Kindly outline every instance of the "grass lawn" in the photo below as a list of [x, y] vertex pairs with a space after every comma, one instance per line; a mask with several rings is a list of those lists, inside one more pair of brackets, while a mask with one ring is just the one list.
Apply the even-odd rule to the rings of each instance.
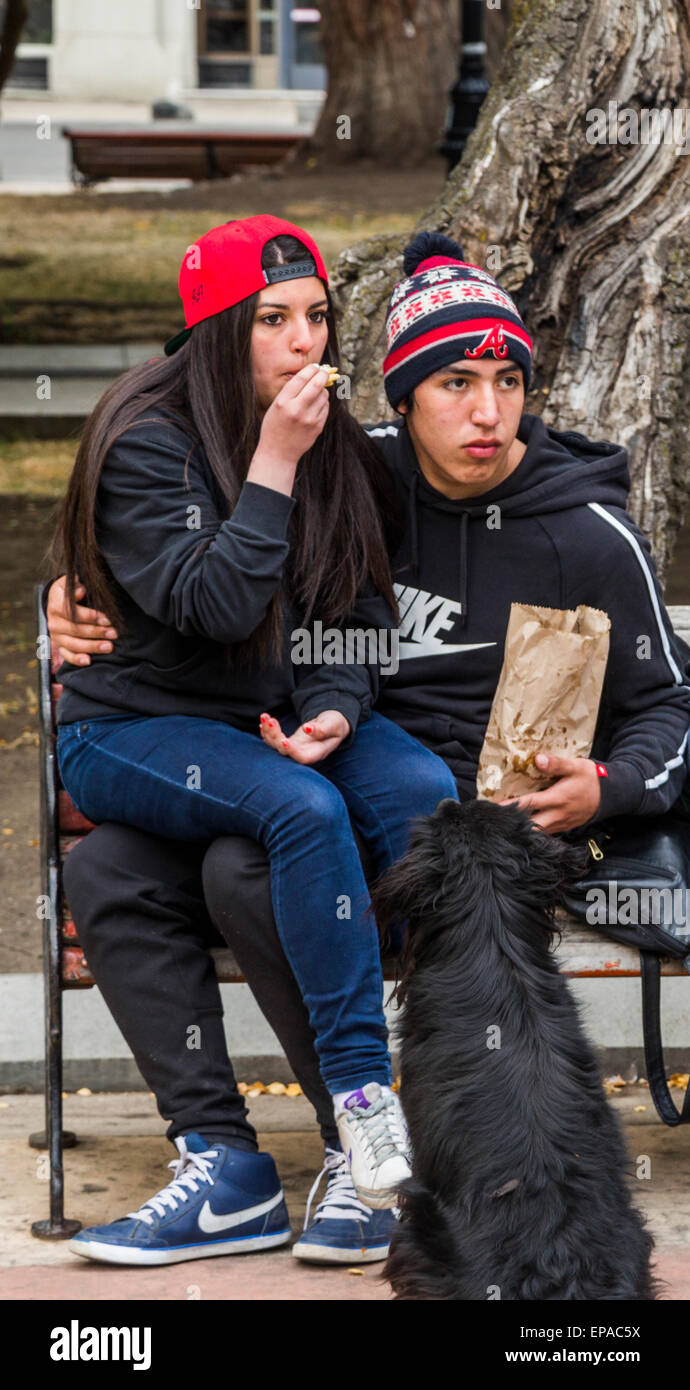
[[376, 233], [411, 230], [444, 185], [441, 163], [436, 162], [417, 174], [355, 170], [348, 173], [249, 175], [168, 193], [143, 191], [126, 194], [78, 191], [73, 194], [39, 197], [0, 196], [0, 342], [114, 342], [158, 339], [174, 332], [181, 322], [177, 283], [180, 262], [188, 245], [212, 227], [230, 219], [269, 211], [306, 227], [319, 243], [329, 270], [345, 246]]
[[59, 498], [63, 493], [73, 465], [77, 445], [76, 441], [65, 439], [22, 439], [10, 442], [0, 439], [0, 496], [21, 496], [31, 498]]
[[37, 723], [35, 625], [33, 591], [36, 583], [51, 576], [47, 553], [56, 518], [58, 502], [64, 494], [76, 451], [76, 440], [19, 439], [15, 441], [0, 440], [0, 548], [3, 558], [3, 580], [0, 586], [0, 775], [5, 764], [1, 755], [25, 744], [34, 747]]

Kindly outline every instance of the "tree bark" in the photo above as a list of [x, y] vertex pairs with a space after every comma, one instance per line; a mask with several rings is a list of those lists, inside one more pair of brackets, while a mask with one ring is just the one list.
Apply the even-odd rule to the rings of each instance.
[[458, 0], [320, 0], [322, 45], [328, 74], [327, 98], [307, 153], [323, 162], [342, 163], [365, 158], [386, 163], [413, 165], [429, 158], [441, 138], [449, 90], [457, 66]]
[[[690, 479], [687, 461], [690, 412], [690, 144], [682, 139], [690, 130], [690, 0], [539, 0], [520, 0], [499, 71], [460, 164], [420, 226], [445, 232], [462, 242], [467, 260], [486, 267], [515, 298], [535, 344], [533, 385], [526, 406], [554, 426], [616, 440], [629, 448], [633, 481], [630, 509], [650, 538], [662, 575], [687, 503]], [[394, 281], [402, 277], [401, 252], [406, 238], [382, 236], [354, 246], [340, 256], [334, 284], [344, 310], [342, 341], [353, 377], [354, 403], [361, 419], [390, 417], [381, 382], [385, 305]], [[676, 135], [643, 143], [642, 109], [676, 109]], [[605, 119], [605, 144], [593, 141]]]
[[25, 0], [6, 0], [4, 16], [0, 38], [0, 92], [2, 91], [14, 65], [16, 50], [20, 40], [23, 29], [28, 17], [28, 11]]

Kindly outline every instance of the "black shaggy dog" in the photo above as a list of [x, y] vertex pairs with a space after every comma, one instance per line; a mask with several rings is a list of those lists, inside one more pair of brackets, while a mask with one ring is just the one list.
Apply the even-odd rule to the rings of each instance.
[[406, 1002], [399, 1030], [401, 1050], [401, 1097], [410, 1132], [413, 1176], [401, 1191], [401, 1219], [384, 1272], [399, 1299], [449, 1300], [650, 1300], [660, 1288], [649, 1272], [652, 1240], [623, 1182], [627, 1155], [619, 1126], [606, 1100], [592, 1051], [585, 1037], [573, 999], [551, 953], [554, 907], [566, 882], [582, 871], [582, 851], [536, 828], [519, 808], [444, 800], [432, 816], [416, 823], [408, 855], [385, 875], [373, 895], [380, 927], [406, 919], [408, 927], [400, 993]]

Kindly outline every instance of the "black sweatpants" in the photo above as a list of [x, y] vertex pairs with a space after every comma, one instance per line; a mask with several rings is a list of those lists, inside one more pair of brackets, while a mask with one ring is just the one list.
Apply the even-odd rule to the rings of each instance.
[[262, 847], [247, 837], [224, 837], [209, 846], [171, 841], [122, 825], [103, 823], [88, 835], [64, 861], [64, 886], [88, 963], [98, 986], [168, 1124], [168, 1139], [193, 1131], [247, 1150], [257, 1150], [257, 1139], [236, 1084], [223, 1030], [222, 1003], [209, 946], [228, 943], [265, 1017], [276, 1034], [303, 1091], [313, 1105], [325, 1144], [338, 1143], [331, 1097], [322, 1081], [307, 1011], [279, 939], [272, 911], [268, 857]]

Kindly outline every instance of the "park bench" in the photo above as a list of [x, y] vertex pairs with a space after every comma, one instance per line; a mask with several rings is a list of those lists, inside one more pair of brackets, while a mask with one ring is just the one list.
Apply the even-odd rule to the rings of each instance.
[[159, 123], [151, 126], [91, 128], [62, 126], [62, 134], [71, 144], [71, 173], [73, 182], [83, 187], [111, 178], [148, 178], [187, 179], [198, 181], [228, 177], [240, 170], [257, 165], [272, 166], [279, 165], [303, 138], [293, 133], [257, 133], [189, 128], [161, 129]]
[[[93, 826], [80, 814], [60, 784], [56, 753], [55, 708], [62, 687], [52, 678], [49, 637], [43, 605], [43, 589], [36, 588], [38, 647], [41, 802], [41, 889], [45, 905], [43, 958], [45, 991], [45, 1131], [30, 1136], [31, 1146], [50, 1150], [50, 1217], [32, 1224], [33, 1234], [46, 1238], [68, 1238], [81, 1228], [79, 1222], [64, 1217], [63, 1148], [75, 1146], [76, 1136], [62, 1130], [62, 991], [90, 988], [95, 984], [78, 939], [78, 930], [61, 890], [61, 866], [64, 857]], [[613, 942], [560, 913], [562, 936], [556, 953], [562, 972], [571, 977], [622, 978], [641, 974], [638, 951]], [[229, 948], [220, 946], [211, 949], [220, 983], [240, 983], [243, 978]], [[687, 641], [690, 634], [690, 607], [668, 608], [676, 633]], [[685, 975], [682, 961], [669, 959], [661, 962], [661, 975]], [[394, 961], [384, 959], [384, 977], [394, 979]]]

